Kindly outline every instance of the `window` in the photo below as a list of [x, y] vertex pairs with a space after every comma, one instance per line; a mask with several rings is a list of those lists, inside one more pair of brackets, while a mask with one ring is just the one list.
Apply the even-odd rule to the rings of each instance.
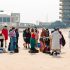
[[2, 22], [2, 17], [0, 17], [0, 22]]
[[6, 19], [6, 22], [10, 22], [10, 18], [8, 16]]
[[62, 20], [69, 21], [70, 21], [70, 18], [65, 18]]
[[6, 17], [3, 17], [3, 22], [6, 22]]
[[10, 17], [3, 17], [3, 22], [10, 22]]

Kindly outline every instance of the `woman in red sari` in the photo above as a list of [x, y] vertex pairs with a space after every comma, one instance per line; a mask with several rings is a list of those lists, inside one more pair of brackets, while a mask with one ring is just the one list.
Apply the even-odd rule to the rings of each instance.
[[7, 43], [8, 37], [8, 31], [7, 26], [3, 26], [5, 27], [2, 29], [2, 34], [4, 35], [5, 41], [5, 47], [7, 47]]

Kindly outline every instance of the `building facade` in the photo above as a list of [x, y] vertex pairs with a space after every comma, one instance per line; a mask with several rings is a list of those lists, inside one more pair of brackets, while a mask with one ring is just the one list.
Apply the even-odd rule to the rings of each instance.
[[31, 28], [29, 27], [34, 27], [36, 25], [32, 23], [20, 23], [19, 27], [21, 28], [24, 27], [26, 28], [27, 27]]
[[0, 24], [8, 23], [8, 24], [12, 22], [11, 20], [11, 16], [6, 14], [0, 14]]
[[18, 24], [19, 26], [20, 20], [20, 14], [18, 13], [11, 13], [11, 15], [4, 14], [0, 14], [0, 25], [5, 25], [3, 24], [11, 25], [12, 25], [12, 24], [17, 26]]
[[60, 17], [59, 17], [62, 21], [68, 25], [69, 24], [70, 26], [70, 0], [60, 0]]

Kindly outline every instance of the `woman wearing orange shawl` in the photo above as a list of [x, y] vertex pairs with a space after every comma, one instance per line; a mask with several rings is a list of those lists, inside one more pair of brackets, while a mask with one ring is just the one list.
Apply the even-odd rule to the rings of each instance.
[[42, 51], [42, 53], [45, 47], [46, 47], [45, 40], [45, 39], [47, 36], [46, 30], [43, 28], [40, 36], [41, 37], [40, 40], [41, 48], [40, 46], [40, 51]]

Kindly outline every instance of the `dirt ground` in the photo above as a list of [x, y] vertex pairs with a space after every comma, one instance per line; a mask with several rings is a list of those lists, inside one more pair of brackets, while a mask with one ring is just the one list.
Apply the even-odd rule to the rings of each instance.
[[[50, 55], [39, 52], [40, 53], [32, 54], [28, 53], [28, 50], [24, 49], [23, 46], [23, 42], [22, 33], [20, 33], [19, 41], [19, 45], [20, 49], [19, 47], [19, 53], [12, 54], [8, 53], [4, 53], [0, 54], [0, 70], [70, 70], [70, 50], [69, 41], [68, 34], [69, 36], [69, 31], [70, 29], [63, 29], [62, 32], [64, 36], [66, 41], [66, 44], [63, 48], [62, 46], [62, 51], [60, 55], [56, 56], [50, 56]], [[9, 43], [9, 40], [8, 41]]]

